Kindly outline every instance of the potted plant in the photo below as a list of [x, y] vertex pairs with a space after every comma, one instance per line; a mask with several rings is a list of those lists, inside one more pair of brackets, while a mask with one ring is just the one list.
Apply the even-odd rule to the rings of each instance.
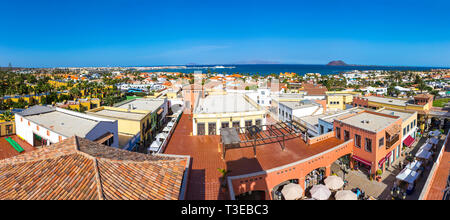
[[377, 174], [376, 179], [379, 183], [381, 180], [382, 170], [380, 169], [379, 168], [376, 172], [376, 176]]
[[227, 175], [230, 171], [225, 169], [217, 168], [218, 171], [222, 174], [221, 181], [221, 185], [220, 185], [222, 190], [225, 191], [226, 191], [227, 187], [227, 181], [226, 177]]

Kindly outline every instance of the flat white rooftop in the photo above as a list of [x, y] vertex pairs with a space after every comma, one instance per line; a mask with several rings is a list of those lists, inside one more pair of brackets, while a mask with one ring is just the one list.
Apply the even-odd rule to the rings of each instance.
[[91, 113], [92, 114], [94, 115], [107, 117], [112, 118], [116, 118], [132, 120], [140, 120], [146, 116], [146, 114], [142, 113], [130, 112], [122, 111], [118, 111], [106, 109], [104, 109], [99, 111]]
[[395, 99], [391, 98], [380, 97], [372, 96], [368, 96], [363, 98], [367, 98], [368, 100], [369, 101], [381, 103], [394, 105], [401, 106], [406, 106], [406, 102], [407, 104], [408, 100]]
[[379, 111], [380, 113], [396, 116], [400, 116], [400, 119], [401, 117], [403, 121], [405, 121], [414, 115], [413, 113], [410, 113], [397, 111], [384, 109], [384, 110]]
[[291, 101], [293, 102], [285, 101], [279, 103], [293, 110], [306, 108], [313, 107], [317, 107], [321, 105], [319, 104], [309, 100], [303, 100], [299, 102], [297, 101]]
[[199, 103], [194, 113], [198, 114], [221, 113], [232, 113], [241, 112], [258, 111], [258, 109], [247, 101], [242, 94], [236, 94], [218, 95], [212, 95], [205, 98], [199, 100]]
[[390, 125], [398, 120], [399, 119], [379, 115], [366, 112], [365, 112], [340, 120], [338, 120], [346, 124], [366, 130], [371, 131], [376, 133], [384, 129]]
[[120, 108], [127, 109], [131, 106], [130, 105], [136, 110], [141, 110], [150, 111], [152, 112], [156, 110], [162, 105], [164, 104], [164, 100], [162, 99], [149, 99], [144, 98], [140, 99], [134, 99], [134, 100], [122, 103], [114, 107]]
[[35, 115], [25, 116], [25, 118], [42, 126], [55, 132], [65, 136], [70, 137], [75, 135], [80, 137], [84, 137], [100, 122], [98, 121], [65, 113], [57, 111], [52, 111], [54, 112], [49, 112]]

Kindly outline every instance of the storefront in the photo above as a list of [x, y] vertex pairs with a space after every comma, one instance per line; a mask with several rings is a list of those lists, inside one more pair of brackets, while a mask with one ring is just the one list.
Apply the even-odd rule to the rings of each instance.
[[316, 185], [322, 183], [323, 180], [325, 175], [325, 168], [322, 167], [314, 170], [307, 175], [305, 177], [305, 183], [304, 185], [306, 190], [308, 187], [312, 187], [314, 185]]
[[371, 173], [371, 170], [372, 166], [371, 162], [368, 161], [357, 156], [353, 155], [352, 158], [354, 161], [354, 169], [355, 169], [359, 170], [368, 175], [372, 174]]
[[392, 163], [393, 161], [389, 158], [391, 157], [393, 153], [392, 152], [394, 151], [389, 152], [385, 157], [383, 157], [379, 162], [379, 169], [383, 170], [387, 167], [389, 167]]

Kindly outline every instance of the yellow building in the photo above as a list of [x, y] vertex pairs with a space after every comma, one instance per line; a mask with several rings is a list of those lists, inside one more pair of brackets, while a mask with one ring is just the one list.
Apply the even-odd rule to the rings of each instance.
[[64, 87], [62, 86], [68, 87], [68, 83], [63, 81], [55, 80], [49, 80], [48, 83], [52, 86], [56, 88], [57, 88]]
[[126, 146], [129, 140], [138, 134], [143, 142], [143, 146], [150, 145], [152, 136], [150, 133], [151, 118], [151, 114], [149, 111], [137, 110], [132, 110], [120, 108], [102, 106], [102, 107], [97, 108], [85, 112], [89, 115], [91, 115], [119, 121], [118, 122], [119, 142], [120, 147]]
[[353, 101], [353, 94], [343, 93], [327, 93], [326, 97], [327, 103], [327, 109], [334, 110], [338, 109], [343, 110], [347, 109], [346, 108], [346, 105], [351, 105]]
[[4, 122], [6, 121], [0, 121], [0, 136], [6, 136], [15, 134], [15, 123], [14, 121], [10, 121]]
[[266, 125], [266, 111], [256, 105], [247, 97], [241, 94], [228, 94], [226, 95], [210, 95], [205, 98], [199, 99], [199, 102], [193, 114], [193, 135], [220, 135], [220, 128], [229, 127], [244, 127], [254, 125]]
[[168, 112], [168, 104], [167, 99], [136, 99], [132, 100], [128, 100], [117, 104], [113, 107], [105, 107], [105, 106], [93, 109], [86, 112], [88, 114], [115, 120], [118, 120], [119, 146], [123, 147], [129, 143], [129, 141], [138, 135], [141, 143], [139, 151], [144, 152], [150, 145], [161, 127], [161, 124], [165, 122], [165, 118]]

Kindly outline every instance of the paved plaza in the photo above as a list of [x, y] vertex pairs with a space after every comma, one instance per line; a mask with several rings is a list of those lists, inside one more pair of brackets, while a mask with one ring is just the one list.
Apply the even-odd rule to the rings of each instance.
[[[399, 167], [399, 162], [402, 161], [407, 164], [407, 162], [405, 159], [406, 155], [409, 154], [415, 155], [421, 146], [425, 143], [427, 139], [426, 137], [422, 137], [417, 141], [409, 148], [404, 151], [407, 154], [402, 155], [388, 167], [382, 175], [382, 181], [380, 182], [374, 181], [376, 180], [371, 181], [366, 174], [361, 171], [352, 170], [348, 170], [348, 174], [345, 174], [345, 179], [348, 183], [345, 189], [359, 188], [365, 191], [366, 196], [372, 196], [377, 199], [382, 200], [390, 200], [391, 198], [390, 191], [396, 180], [396, 176], [402, 171]], [[433, 162], [431, 161], [419, 178], [416, 183], [415, 191], [410, 195], [406, 196], [406, 200], [418, 200], [418, 199], [428, 177], [430, 170], [435, 158], [433, 156]], [[338, 164], [334, 163], [331, 168], [333, 172], [337, 174], [338, 176], [343, 177], [343, 173], [340, 169], [340, 167]], [[442, 146], [444, 142], [444, 139], [440, 139], [437, 150], [439, 151]]]

